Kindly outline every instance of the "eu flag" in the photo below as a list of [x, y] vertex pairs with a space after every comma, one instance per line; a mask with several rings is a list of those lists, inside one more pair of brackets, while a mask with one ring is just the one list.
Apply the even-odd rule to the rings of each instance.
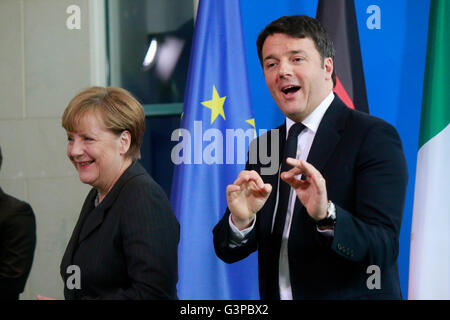
[[253, 254], [243, 261], [230, 265], [223, 262], [216, 257], [213, 244], [212, 229], [222, 216], [226, 208], [226, 186], [236, 179], [240, 171], [244, 169], [247, 146], [255, 135], [255, 123], [252, 115], [240, 11], [239, 0], [200, 0], [195, 27], [181, 124], [181, 128], [172, 134], [172, 140], [179, 142], [172, 151], [172, 159], [175, 165], [171, 202], [181, 226], [181, 236], [179, 248], [179, 271], [178, 294], [180, 299], [259, 299], [257, 257]]

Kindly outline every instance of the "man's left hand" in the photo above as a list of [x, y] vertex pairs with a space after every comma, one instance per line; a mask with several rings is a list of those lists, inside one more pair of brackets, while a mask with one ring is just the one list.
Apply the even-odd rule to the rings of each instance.
[[[327, 217], [328, 198], [327, 196], [326, 183], [320, 172], [313, 166], [304, 160], [298, 160], [291, 158], [287, 158], [287, 163], [293, 167], [291, 170], [281, 173], [281, 178], [293, 188], [295, 189], [297, 196], [306, 209], [311, 218], [317, 221], [321, 220]], [[307, 178], [305, 180], [301, 180], [295, 177], [300, 174]]]

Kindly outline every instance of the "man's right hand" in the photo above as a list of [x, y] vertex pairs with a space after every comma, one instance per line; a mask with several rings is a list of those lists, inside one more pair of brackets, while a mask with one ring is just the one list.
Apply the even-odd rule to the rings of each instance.
[[226, 190], [228, 207], [231, 213], [231, 217], [234, 225], [240, 230], [242, 230], [250, 226], [255, 217], [256, 213], [260, 210], [267, 200], [272, 190], [272, 186], [269, 184], [265, 184], [259, 174], [255, 171], [242, 170], [240, 173], [234, 183], [230, 185], [228, 185]]

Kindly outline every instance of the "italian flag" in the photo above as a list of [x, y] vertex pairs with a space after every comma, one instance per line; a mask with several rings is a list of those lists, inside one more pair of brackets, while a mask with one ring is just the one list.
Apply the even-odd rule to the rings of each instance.
[[411, 240], [410, 268], [409, 279], [409, 299], [450, 299], [450, 79], [450, 0], [432, 0], [430, 10], [428, 44], [423, 97], [419, 144], [415, 185], [415, 191]]

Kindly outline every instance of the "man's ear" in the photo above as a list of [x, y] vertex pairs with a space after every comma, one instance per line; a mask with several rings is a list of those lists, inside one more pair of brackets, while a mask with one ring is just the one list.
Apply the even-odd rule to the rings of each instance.
[[330, 57], [328, 57], [324, 59], [324, 68], [326, 75], [325, 73], [326, 80], [332, 80], [332, 75], [334, 68], [334, 63], [332, 58]]
[[120, 138], [120, 153], [121, 155], [125, 155], [128, 151], [130, 149], [131, 143], [131, 134], [128, 130], [124, 130], [120, 135], [119, 140]]

